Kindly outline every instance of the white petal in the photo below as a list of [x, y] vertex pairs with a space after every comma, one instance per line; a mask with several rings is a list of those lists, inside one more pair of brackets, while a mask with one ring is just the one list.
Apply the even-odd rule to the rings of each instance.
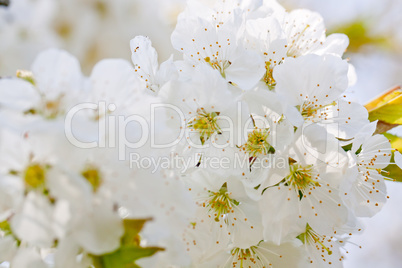
[[279, 187], [273, 187], [269, 188], [264, 192], [263, 197], [259, 202], [260, 211], [262, 215], [262, 220], [264, 228], [264, 239], [279, 245], [279, 244], [292, 238], [303, 232], [303, 225], [305, 225], [305, 220], [299, 218], [300, 213], [299, 208], [299, 199], [295, 191], [288, 187], [283, 186]]
[[45, 247], [50, 247], [54, 241], [54, 235], [52, 229], [52, 208], [50, 202], [44, 196], [31, 192], [27, 196], [21, 209], [11, 220], [11, 226], [13, 231], [19, 239], [26, 241], [34, 245]]
[[[134, 65], [135, 73], [138, 77], [145, 81], [148, 89], [155, 92], [159, 91], [160, 82], [166, 82], [174, 77], [166, 77], [166, 75], [173, 74], [174, 67], [172, 60], [170, 60], [168, 64], [164, 66], [163, 73], [159, 74], [158, 71], [159, 67], [158, 60], [158, 56], [156, 50], [152, 46], [151, 40], [147, 37], [141, 36], [137, 36], [130, 41], [130, 46], [132, 54], [131, 58]], [[165, 67], [170, 67], [168, 69]]]
[[6, 220], [9, 216], [13, 214], [23, 200], [24, 196], [24, 186], [21, 180], [14, 176], [6, 176], [4, 177], [0, 177], [0, 222]]
[[232, 221], [234, 223], [233, 232], [233, 246], [241, 248], [247, 248], [254, 245], [259, 243], [263, 235], [263, 227], [261, 223], [261, 216], [258, 207], [257, 203], [250, 200], [248, 202], [242, 199], [242, 202], [238, 207], [234, 208], [235, 212], [234, 216], [238, 220]]
[[349, 44], [349, 38], [344, 34], [330, 34], [326, 39], [323, 46], [313, 53], [321, 55], [326, 54], [334, 54], [338, 56], [343, 57], [342, 56], [346, 50]]
[[288, 39], [288, 56], [297, 56], [304, 55], [313, 51], [320, 48], [325, 40], [325, 27], [322, 16], [315, 12], [309, 10], [299, 9], [297, 10], [293, 10], [289, 15], [283, 27]]
[[348, 180], [342, 190], [348, 194], [344, 198], [345, 202], [353, 213], [358, 217], [372, 217], [380, 211], [387, 200], [386, 195], [386, 188], [383, 177], [377, 174], [374, 174], [368, 178], [361, 175], [352, 180], [352, 178]]
[[123, 109], [128, 107], [126, 106], [131, 106], [135, 97], [146, 87], [135, 75], [134, 69], [128, 61], [117, 59], [106, 59], [108, 60], [103, 60], [96, 64], [92, 71], [90, 78], [91, 83], [90, 100], [94, 102], [104, 101], [115, 104], [118, 109]]
[[82, 90], [82, 77], [80, 65], [77, 59], [65, 51], [56, 49], [49, 49], [39, 54], [31, 67], [38, 89], [45, 94], [47, 99], [52, 100], [58, 98], [62, 94], [71, 94], [75, 91], [78, 92]]
[[92, 210], [87, 212], [85, 218], [82, 218], [79, 224], [75, 228], [74, 236], [77, 242], [87, 251], [92, 254], [99, 255], [111, 252], [117, 249], [120, 245], [120, 239], [124, 231], [120, 217], [113, 211], [113, 207], [109, 204], [99, 204], [94, 206]]
[[34, 108], [39, 103], [40, 97], [38, 93], [33, 86], [29, 83], [25, 81], [17, 79], [0, 79], [0, 104], [2, 108], [8, 108], [15, 109], [22, 112], [28, 111], [29, 109]]
[[260, 243], [257, 249], [259, 253], [263, 253], [264, 257], [269, 260], [270, 264], [272, 264], [272, 267], [299, 267], [302, 258], [302, 253], [303, 253], [300, 241], [295, 241], [283, 243], [278, 246], [268, 242], [264, 242]]
[[314, 105], [326, 105], [330, 104], [334, 101], [347, 89], [348, 83], [348, 63], [340, 58], [332, 55], [319, 56], [317, 55], [308, 55], [295, 58], [287, 58], [284, 63], [276, 67], [273, 74], [274, 78], [277, 82], [276, 91], [290, 104], [294, 106], [301, 105], [306, 101], [313, 102]]
[[372, 136], [376, 129], [377, 125], [377, 121], [364, 125], [361, 129], [356, 135], [353, 141], [352, 151], [351, 149], [351, 151], [355, 153], [366, 140], [369, 139], [370, 136]]
[[256, 53], [244, 50], [242, 51], [236, 51], [232, 58], [229, 59], [232, 63], [225, 71], [227, 81], [232, 82], [237, 85], [244, 90], [249, 90], [257, 84], [259, 80], [264, 76], [265, 70], [263, 59]]
[[367, 139], [362, 145], [362, 149], [358, 156], [358, 160], [362, 168], [367, 168], [382, 169], [388, 166], [390, 162], [391, 154], [391, 145], [389, 141], [385, 136], [377, 134]]
[[178, 73], [177, 69], [173, 60], [173, 56], [172, 55], [169, 59], [164, 62], [160, 64], [160, 67], [157, 73], [157, 75], [155, 83], [160, 87], [162, 86], [169, 81], [177, 79], [178, 75]]
[[23, 248], [19, 250], [18, 251], [11, 264], [12, 267], [25, 268], [48, 268], [48, 267], [43, 261], [39, 253], [36, 249], [32, 248]]
[[337, 105], [327, 107], [323, 113], [325, 113], [325, 120], [318, 122], [327, 128], [327, 131], [336, 137], [345, 140], [343, 144], [349, 144], [355, 140], [352, 140], [369, 122], [367, 109], [359, 103], [351, 102], [340, 100]]
[[79, 255], [81, 250], [80, 246], [73, 241], [72, 239], [67, 238], [62, 240], [58, 243], [57, 250], [55, 254], [55, 267], [60, 268], [72, 268], [70, 267], [79, 268], [85, 268], [84, 264], [80, 263], [77, 263], [78, 261], [77, 255]]
[[335, 189], [333, 187], [329, 187], [325, 185], [321, 185], [321, 187], [317, 187], [311, 191], [311, 195], [309, 194], [305, 194], [301, 201], [302, 210], [302, 215], [313, 229], [319, 233], [328, 234], [332, 233], [334, 227], [339, 227], [343, 225], [347, 222], [348, 218], [348, 211], [346, 207], [342, 202], [339, 196], [339, 192]]
[[135, 67], [135, 69], [141, 73], [151, 76], [155, 75], [158, 68], [158, 58], [156, 50], [152, 46], [152, 42], [148, 37], [142, 36], [137, 36], [130, 41], [130, 46], [132, 54], [132, 61]]
[[5, 261], [11, 261], [17, 251], [17, 241], [10, 235], [6, 235], [8, 236], [1, 237], [0, 240], [0, 263], [4, 262]]
[[402, 169], [402, 155], [399, 151], [395, 151], [394, 154], [394, 160], [398, 167]]
[[349, 87], [351, 87], [355, 85], [357, 83], [358, 79], [355, 67], [351, 64], [349, 64], [348, 77], [349, 83]]

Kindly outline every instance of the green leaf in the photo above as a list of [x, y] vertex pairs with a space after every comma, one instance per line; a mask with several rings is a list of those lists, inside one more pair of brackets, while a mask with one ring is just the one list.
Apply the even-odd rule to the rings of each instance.
[[402, 91], [400, 86], [395, 86], [397, 87], [392, 88], [381, 95], [372, 100], [368, 103], [365, 106], [369, 113], [376, 109], [381, 107], [391, 102], [395, 104], [395, 102], [399, 100], [399, 104], [400, 102], [400, 98], [402, 95]]
[[369, 120], [374, 121], [378, 120], [377, 126], [376, 133], [383, 133], [397, 126], [402, 124], [402, 89], [398, 86], [389, 90], [385, 93], [366, 104], [365, 106], [369, 113]]
[[146, 222], [152, 220], [151, 218], [148, 218], [144, 219], [124, 219], [123, 222], [125, 232], [122, 238], [122, 245], [134, 245], [139, 246], [140, 240], [139, 233], [143, 228]]
[[396, 181], [401, 182], [402, 182], [402, 170], [395, 164], [394, 159], [394, 154], [392, 154], [391, 160], [391, 164], [387, 166], [384, 170], [389, 174], [385, 176]]
[[392, 134], [386, 133], [384, 133], [384, 136], [390, 141], [392, 148], [399, 150], [397, 151], [402, 151], [402, 137], [397, 136]]
[[104, 255], [99, 257], [102, 264], [103, 265], [99, 267], [108, 268], [138, 268], [140, 267], [134, 262], [140, 258], [149, 257], [155, 254], [156, 252], [165, 250], [163, 248], [155, 247], [145, 247], [145, 248], [138, 246], [131, 245], [129, 246], [124, 246], [112, 253]]
[[[391, 164], [387, 166], [384, 170], [389, 173], [387, 176], [389, 178], [399, 182], [402, 182], [402, 170], [395, 164], [394, 159], [394, 153], [392, 153], [391, 162]], [[388, 140], [389, 138], [392, 148], [398, 150], [398, 151], [402, 151], [402, 137], [387, 133], [383, 134]]]
[[141, 258], [153, 256], [157, 251], [162, 251], [165, 249], [158, 247], [140, 247], [141, 238], [139, 234], [143, 228], [146, 222], [147, 222], [153, 219], [149, 218], [145, 219], [124, 219], [123, 223], [125, 230], [125, 232], [121, 239], [121, 244], [120, 248], [113, 252], [99, 256], [91, 256], [93, 260], [93, 264], [95, 268], [141, 268], [134, 262]]
[[386, 36], [374, 35], [370, 32], [370, 28], [372, 28], [369, 23], [370, 19], [361, 18], [348, 23], [334, 29], [332, 29], [330, 33], [342, 33], [346, 34], [349, 38], [350, 42], [348, 49], [348, 51], [355, 52], [359, 51], [363, 46], [368, 45], [374, 45], [386, 49], [392, 48], [391, 43]]
[[393, 164], [390, 165], [384, 169], [386, 171], [390, 173], [386, 176], [389, 178], [398, 182], [402, 182], [402, 171], [397, 165]]
[[402, 124], [402, 105], [400, 104], [388, 104], [369, 113], [369, 120], [372, 121], [378, 120], [383, 121], [389, 124], [398, 124], [398, 125]]
[[349, 144], [341, 147], [343, 148], [345, 152], [350, 151], [352, 149], [352, 145], [354, 144], [351, 143]]

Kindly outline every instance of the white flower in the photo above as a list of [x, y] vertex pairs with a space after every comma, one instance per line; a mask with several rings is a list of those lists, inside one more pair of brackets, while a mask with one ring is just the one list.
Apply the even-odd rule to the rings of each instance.
[[124, 195], [120, 194], [124, 202], [120, 202], [123, 207], [125, 212], [124, 216], [131, 218], [152, 218], [146, 224], [141, 232], [141, 236], [144, 242], [148, 245], [156, 245], [165, 249], [164, 251], [159, 253], [151, 258], [144, 259], [141, 263], [146, 267], [150, 266], [155, 267], [164, 267], [167, 263], [181, 267], [187, 265], [190, 260], [187, 254], [187, 246], [183, 239], [183, 231], [193, 217], [195, 212], [195, 205], [183, 182], [179, 179], [178, 175], [170, 171], [162, 170], [161, 172], [151, 173], [149, 169], [132, 171], [131, 181], [124, 188], [131, 187], [125, 191]]
[[295, 10], [290, 13], [286, 13], [281, 9], [276, 7], [271, 3], [264, 6], [267, 10], [265, 10], [256, 18], [247, 20], [246, 25], [246, 30], [245, 43], [247, 47], [259, 53], [262, 58], [264, 58], [266, 72], [263, 78], [263, 82], [271, 89], [275, 89], [276, 81], [273, 75], [274, 68], [282, 63], [289, 57], [298, 57], [303, 55], [314, 54], [320, 55], [331, 54], [342, 56], [349, 42], [347, 36], [340, 34], [336, 34], [330, 35], [326, 40], [325, 29], [322, 17], [317, 13], [306, 10]]
[[303, 122], [315, 122], [328, 128], [328, 132], [334, 135], [338, 138], [347, 140], [353, 138], [362, 127], [368, 123], [367, 119], [368, 115], [366, 109], [359, 104], [344, 100], [342, 94], [346, 89], [348, 85], [348, 63], [336, 56], [328, 55], [323, 56], [311, 55], [299, 57], [295, 59], [290, 58], [274, 69], [274, 77], [277, 82], [276, 91], [289, 106], [285, 109], [285, 114], [290, 122], [299, 128]]
[[200, 6], [197, 11], [202, 10], [204, 16], [200, 16], [192, 10], [190, 5], [179, 17], [176, 28], [172, 35], [172, 43], [174, 48], [184, 54], [185, 58], [193, 67], [200, 64], [208, 65], [219, 73], [229, 82], [239, 87], [244, 90], [249, 90], [261, 79], [265, 70], [263, 60], [254, 52], [245, 49], [240, 38], [243, 21], [241, 19], [241, 10], [237, 9], [226, 11], [222, 13], [218, 10], [217, 17], [215, 10]]
[[331, 268], [332, 267], [343, 267], [342, 261], [344, 260], [344, 256], [341, 253], [341, 249], [347, 240], [340, 237], [336, 235], [329, 236], [318, 233], [312, 228], [307, 224], [305, 231], [297, 237], [302, 241], [304, 245], [305, 253], [307, 256], [306, 264], [302, 267], [312, 267], [316, 268], [323, 267], [328, 267], [329, 264]]
[[240, 146], [240, 159], [247, 158], [250, 163], [247, 167], [248, 170], [243, 171], [246, 175], [242, 181], [248, 190], [250, 197], [259, 199], [254, 194], [261, 195], [262, 187], [256, 192], [254, 188], [261, 184], [266, 185], [274, 185], [283, 179], [283, 177], [269, 175], [276, 161], [282, 159], [278, 158], [287, 148], [293, 140], [294, 132], [294, 128], [283, 115], [284, 111], [276, 93], [260, 89], [248, 92], [244, 94], [243, 98], [247, 103], [250, 108], [251, 115], [250, 116], [251, 125], [248, 129], [247, 138], [246, 142]]
[[184, 181], [193, 197], [200, 210], [207, 215], [212, 229], [217, 229], [220, 237], [230, 236], [232, 242], [234, 247], [247, 248], [258, 243], [262, 237], [262, 232], [261, 219], [258, 212], [257, 203], [249, 198], [245, 192], [242, 184], [238, 178], [234, 177], [223, 177], [211, 174], [203, 170], [199, 170], [191, 174], [190, 178], [184, 177]]
[[222, 265], [227, 257], [226, 255], [228, 250], [229, 236], [225, 235], [227, 226], [222, 224], [222, 229], [212, 228], [208, 217], [202, 210], [198, 210], [195, 220], [191, 221], [187, 228], [184, 231], [183, 236], [183, 240], [186, 244], [187, 252], [192, 261], [192, 266], [199, 267], [218, 267]]
[[[287, 112], [288, 118], [298, 126], [305, 120], [313, 121], [321, 121], [322, 114], [321, 110], [328, 106], [333, 105], [333, 102], [337, 100], [346, 89], [348, 85], [347, 75], [348, 67], [347, 62], [337, 57], [329, 55], [324, 56], [310, 55], [306, 55], [295, 59], [289, 58], [282, 64], [275, 69], [274, 73], [274, 77], [277, 82], [276, 92], [292, 107]], [[290, 110], [296, 107], [300, 115], [297, 116], [296, 111]]]
[[[17, 110], [21, 113], [26, 115], [37, 114], [47, 119], [53, 119], [67, 112], [77, 101], [84, 88], [84, 79], [81, 73], [80, 66], [78, 60], [63, 50], [49, 49], [39, 54], [32, 65], [32, 73], [26, 73], [20, 72], [16, 75], [27, 81], [11, 79], [7, 79], [0, 83], [0, 92], [8, 107]], [[14, 94], [22, 91], [26, 92], [21, 95], [26, 97], [11, 105], [10, 104], [15, 98]], [[17, 92], [11, 93], [9, 87], [15, 88]], [[31, 82], [29, 85], [26, 81]]]
[[[242, 122], [246, 122], [248, 115], [248, 107], [228, 88], [230, 87], [220, 75], [206, 65], [200, 65], [195, 69], [196, 71], [191, 81], [182, 82], [180, 81], [172, 81], [160, 90], [160, 97], [170, 104], [175, 105], [176, 110], [168, 111], [169, 115], [168, 122], [175, 130], [183, 130], [183, 135], [178, 137], [179, 142], [176, 150], [180, 156], [189, 157], [195, 157], [194, 166], [199, 162], [210, 157], [214, 157], [220, 159], [224, 156], [231, 160], [234, 156], [235, 144], [242, 143], [241, 138], [236, 131], [235, 131]], [[223, 169], [215, 168], [214, 171], [223, 173]], [[242, 109], [239, 111], [239, 104]], [[199, 154], [202, 154], [201, 160]]]
[[80, 152], [70, 152], [72, 160], [74, 157], [78, 162], [66, 159], [67, 165], [55, 167], [49, 172], [48, 185], [51, 196], [56, 200], [55, 217], [55, 225], [59, 239], [74, 239], [75, 243], [79, 245], [88, 252], [97, 255], [113, 251], [119, 247], [123, 229], [121, 219], [116, 210], [113, 200], [113, 192], [116, 187], [121, 187], [126, 178], [123, 174], [113, 170], [113, 168], [118, 169], [119, 165], [115, 162], [109, 162], [110, 160], [99, 152], [86, 153], [86, 159], [82, 156], [78, 156]]
[[351, 167], [349, 168], [351, 175], [343, 182], [341, 190], [341, 195], [344, 201], [357, 217], [371, 217], [380, 211], [387, 199], [386, 190], [384, 179], [388, 179], [386, 173], [383, 169], [390, 164], [391, 155], [391, 146], [389, 141], [382, 135], [377, 135], [371, 136], [372, 132], [368, 132], [363, 143], [354, 143], [354, 147], [349, 153]]
[[76, 103], [79, 96], [82, 93], [84, 85], [84, 81], [78, 60], [68, 53], [61, 50], [51, 49], [40, 53], [31, 67], [34, 81], [34, 85], [37, 89], [41, 97], [41, 107], [35, 107], [46, 117], [54, 118], [61, 114], [65, 113], [69, 109]]
[[136, 75], [145, 81], [147, 89], [151, 90], [153, 92], [158, 92], [163, 85], [170, 80], [174, 79], [177, 75], [177, 71], [175, 66], [173, 62], [173, 58], [171, 57], [166, 61], [159, 66], [158, 60], [158, 56], [156, 50], [152, 47], [152, 43], [148, 37], [138, 36], [130, 41], [130, 46], [132, 54], [131, 58], [135, 69]]
[[225, 252], [228, 259], [222, 263], [224, 263], [223, 267], [237, 267], [235, 268], [252, 267], [299, 267], [301, 260], [301, 251], [300, 246], [297, 241], [284, 243], [279, 246], [274, 244], [262, 241], [262, 242], [248, 248], [232, 248], [230, 253]]
[[11, 225], [12, 231], [21, 241], [25, 241], [33, 245], [45, 247], [49, 247], [53, 244], [55, 237], [52, 227], [53, 208], [47, 190], [47, 173], [52, 164], [54, 164], [54, 158], [43, 144], [37, 147], [30, 139], [18, 137], [15, 133], [3, 131], [0, 157], [3, 163], [0, 177], [0, 181], [3, 186], [8, 185], [4, 190], [4, 197], [9, 197], [2, 200], [1, 204], [3, 220], [7, 220]]
[[275, 66], [279, 65], [288, 56], [286, 55], [287, 49], [287, 42], [286, 37], [279, 23], [273, 15], [268, 17], [260, 18], [252, 20], [248, 20], [246, 24], [246, 46], [251, 49], [257, 51], [264, 60], [266, 72], [262, 79], [265, 84], [271, 89], [275, 88], [276, 82], [272, 74]]
[[348, 37], [343, 34], [332, 34], [326, 38], [325, 30], [326, 31], [323, 19], [318, 13], [307, 10], [300, 9], [290, 12], [289, 14], [282, 23], [288, 42], [287, 49], [287, 56], [296, 57], [312, 53], [320, 55], [331, 53], [340, 56], [342, 56], [346, 49], [349, 43]]
[[[161, 64], [149, 38], [137, 35], [130, 43], [132, 63], [117, 59], [103, 60], [95, 65], [89, 77], [82, 76], [79, 61], [65, 51], [52, 49], [39, 54], [30, 71], [17, 71], [17, 78], [2, 78], [0, 83], [0, 262], [7, 261], [11, 267], [27, 267], [85, 268], [92, 266], [93, 256], [103, 256], [126, 245], [127, 220], [147, 219], [138, 237], [140, 246], [160, 246], [164, 251], [136, 263], [148, 267], [311, 267], [342, 266], [342, 244], [354, 233], [361, 230], [357, 217], [370, 217], [379, 211], [386, 199], [384, 168], [390, 163], [391, 146], [384, 136], [374, 134], [377, 122], [369, 123], [367, 110], [361, 105], [347, 100], [344, 92], [353, 82], [353, 66], [341, 59], [348, 43], [346, 36], [335, 34], [327, 37], [322, 17], [317, 13], [305, 10], [287, 11], [274, 0], [190, 0], [179, 18], [171, 39], [174, 48], [184, 55], [182, 60], [173, 62], [173, 56]], [[55, 22], [58, 34], [76, 46], [76, 40], [96, 39], [79, 48], [89, 63], [105, 47], [109, 46], [114, 37], [85, 32], [94, 25], [115, 21], [121, 7], [133, 7], [128, 4], [114, 6], [104, 3], [83, 3], [87, 15], [82, 20], [70, 21], [76, 3], [62, 1], [63, 13]], [[395, 153], [395, 164], [402, 165], [402, 155]], [[9, 47], [8, 38], [0, 47]]]
[[307, 223], [315, 230], [324, 233], [332, 233], [333, 228], [342, 226], [348, 220], [348, 212], [339, 195], [339, 185], [342, 181], [347, 164], [347, 158], [333, 136], [326, 136], [326, 130], [314, 125], [296, 133], [296, 141], [289, 149], [289, 153], [282, 156], [288, 158], [289, 164], [284, 168], [277, 168], [280, 173], [287, 171], [281, 182], [274, 186], [260, 185], [264, 189], [262, 198], [259, 202], [264, 226], [264, 238], [278, 244], [302, 232]]
[[195, 260], [193, 266], [196, 267], [223, 267], [227, 268], [234, 267], [240, 268], [247, 267], [299, 267], [300, 263], [301, 250], [296, 243], [285, 243], [280, 246], [274, 245], [263, 241], [256, 245], [246, 248], [230, 248], [226, 250], [221, 250], [214, 252], [216, 253], [207, 257]]

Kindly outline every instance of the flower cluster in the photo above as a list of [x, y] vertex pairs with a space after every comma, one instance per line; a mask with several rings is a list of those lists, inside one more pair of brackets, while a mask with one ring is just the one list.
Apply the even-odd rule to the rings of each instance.
[[375, 134], [376, 122], [369, 123], [367, 110], [359, 104], [348, 100], [344, 92], [355, 80], [352, 66], [342, 58], [349, 39], [341, 34], [326, 35], [323, 20], [319, 14], [306, 10], [295, 10], [289, 13], [274, 0], [221, 0], [217, 1], [189, 1], [184, 12], [180, 14], [171, 39], [174, 48], [183, 54], [183, 60], [169, 59], [159, 65], [156, 51], [147, 37], [138, 36], [131, 40], [132, 64], [122, 60], [103, 60], [96, 65], [89, 78], [82, 75], [78, 61], [64, 51], [48, 50], [38, 55], [30, 71], [19, 71], [16, 78], [0, 79], [1, 150], [0, 189], [0, 261], [8, 261], [12, 267], [138, 267], [286, 267], [341, 267], [345, 252], [343, 247], [351, 235], [363, 231], [357, 217], [371, 217], [379, 211], [387, 199], [384, 181], [387, 177], [383, 169], [390, 163], [391, 145], [384, 136]]

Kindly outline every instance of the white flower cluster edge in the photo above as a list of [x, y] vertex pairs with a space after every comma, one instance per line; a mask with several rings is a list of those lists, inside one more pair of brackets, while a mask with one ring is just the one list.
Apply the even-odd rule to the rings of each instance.
[[359, 104], [348, 100], [344, 92], [354, 81], [353, 67], [342, 57], [349, 39], [343, 34], [326, 35], [322, 16], [308, 10], [287, 11], [274, 0], [222, 0], [216, 1], [190, 0], [179, 18], [171, 38], [174, 48], [183, 54], [183, 60], [170, 59], [159, 65], [156, 51], [147, 37], [138, 36], [131, 40], [132, 64], [123, 60], [111, 59], [99, 61], [88, 78], [82, 75], [79, 62], [67, 52], [53, 49], [40, 53], [29, 71], [19, 71], [16, 78], [0, 78], [0, 260], [18, 268], [60, 268], [91, 267], [93, 258], [115, 251], [121, 246], [124, 219], [149, 219], [141, 233], [141, 245], [163, 247], [164, 251], [136, 262], [143, 267], [340, 267], [346, 254], [343, 248], [351, 235], [362, 232], [358, 217], [373, 217], [387, 200], [384, 168], [390, 163], [391, 149], [389, 141], [382, 135], [374, 135], [376, 122], [369, 123], [367, 110]]

